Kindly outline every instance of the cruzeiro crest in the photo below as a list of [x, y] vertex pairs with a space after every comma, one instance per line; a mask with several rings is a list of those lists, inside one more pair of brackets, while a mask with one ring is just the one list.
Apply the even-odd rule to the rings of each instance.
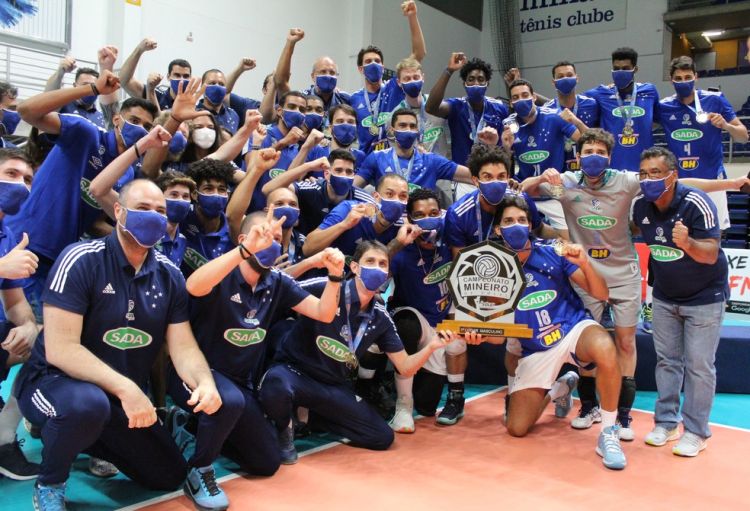
[[514, 311], [525, 288], [526, 284], [522, 266], [516, 254], [495, 242], [485, 241], [462, 250], [454, 263], [449, 276], [449, 286], [457, 309], [482, 321], [488, 321], [505, 315]]

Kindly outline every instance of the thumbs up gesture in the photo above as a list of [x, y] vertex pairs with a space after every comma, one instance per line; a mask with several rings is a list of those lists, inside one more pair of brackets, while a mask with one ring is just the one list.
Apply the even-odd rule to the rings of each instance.
[[29, 242], [28, 234], [24, 233], [21, 242], [0, 259], [0, 278], [15, 279], [27, 278], [35, 272], [38, 266], [38, 257], [26, 248]]
[[688, 228], [679, 220], [675, 222], [672, 232], [672, 240], [675, 245], [679, 248], [684, 249], [688, 248], [689, 243]]

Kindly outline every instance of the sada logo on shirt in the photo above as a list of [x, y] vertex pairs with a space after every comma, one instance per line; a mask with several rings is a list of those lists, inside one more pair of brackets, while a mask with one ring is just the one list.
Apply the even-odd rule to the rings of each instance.
[[426, 276], [423, 280], [423, 283], [427, 285], [435, 284], [443, 281], [448, 275], [451, 269], [452, 263], [446, 263]]
[[679, 249], [661, 245], [650, 245], [649, 249], [654, 260], [661, 262], [672, 262], [680, 259], [684, 256], [684, 252]]
[[105, 332], [103, 336], [103, 341], [107, 344], [115, 348], [122, 350], [141, 348], [149, 345], [152, 341], [152, 336], [144, 331], [130, 327], [121, 327], [123, 328], [113, 329]]
[[336, 361], [345, 363], [349, 358], [350, 349], [342, 343], [329, 337], [319, 335], [316, 339], [316, 344], [322, 353], [323, 353], [330, 358]]
[[537, 150], [524, 153], [519, 156], [519, 160], [527, 164], [536, 164], [541, 162], [545, 160], [549, 157], [549, 152], [542, 150]]
[[679, 142], [688, 142], [697, 140], [703, 137], [703, 132], [700, 130], [692, 128], [684, 128], [675, 130], [671, 134], [671, 138]]
[[610, 217], [598, 215], [587, 215], [582, 217], [577, 218], [577, 222], [580, 226], [590, 230], [605, 230], [614, 227], [617, 223], [617, 219]]
[[545, 290], [532, 293], [523, 298], [516, 309], [524, 311], [542, 308], [554, 301], [557, 295], [557, 292], [553, 290]]
[[630, 113], [630, 117], [640, 117], [645, 115], [645, 109], [639, 106], [631, 106], [627, 106], [619, 107], [615, 108], [612, 112], [613, 116], [618, 117], [623, 117], [623, 111]]
[[239, 347], [244, 347], [262, 342], [266, 335], [266, 330], [259, 328], [255, 329], [229, 329], [224, 332], [224, 338], [230, 343]]

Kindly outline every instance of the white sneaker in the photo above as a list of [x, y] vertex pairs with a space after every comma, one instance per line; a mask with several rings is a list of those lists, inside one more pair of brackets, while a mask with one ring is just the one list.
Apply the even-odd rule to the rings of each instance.
[[707, 447], [707, 443], [705, 439], [691, 432], [685, 431], [677, 444], [672, 449], [673, 454], [685, 457], [694, 457]]
[[668, 430], [661, 426], [657, 426], [649, 433], [648, 433], [644, 439], [645, 443], [652, 446], [663, 446], [668, 442], [676, 440], [680, 437], [678, 426], [671, 430]]
[[413, 402], [412, 398], [400, 397], [397, 402], [394, 416], [388, 425], [397, 433], [414, 433], [415, 429], [415, 425], [413, 417]]
[[632, 423], [632, 417], [628, 416], [626, 417], [618, 417], [617, 422], [619, 439], [622, 441], [633, 441], [635, 437], [634, 430], [630, 427]]
[[595, 423], [601, 423], [601, 416], [599, 407], [596, 407], [586, 410], [582, 407], [578, 416], [571, 421], [571, 426], [575, 429], [588, 429]]

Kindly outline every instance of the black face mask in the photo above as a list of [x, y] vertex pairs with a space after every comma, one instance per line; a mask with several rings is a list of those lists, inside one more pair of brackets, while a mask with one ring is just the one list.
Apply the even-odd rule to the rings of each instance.
[[246, 259], [251, 268], [263, 278], [270, 270], [270, 268], [265, 268], [259, 263], [254, 255], [252, 255]]

